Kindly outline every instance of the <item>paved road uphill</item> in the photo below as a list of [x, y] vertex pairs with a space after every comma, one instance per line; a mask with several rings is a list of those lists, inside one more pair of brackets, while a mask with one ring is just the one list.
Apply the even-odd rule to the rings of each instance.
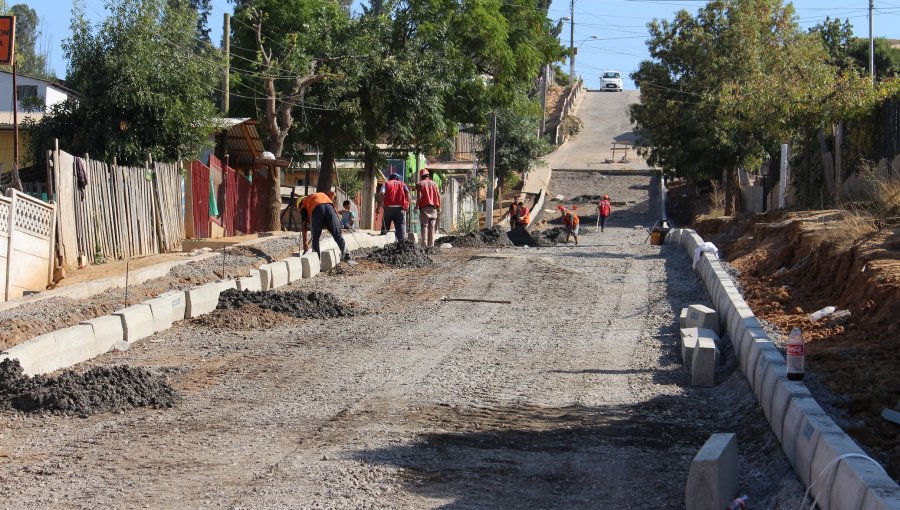
[[[283, 292], [326, 292], [355, 310], [350, 316], [326, 320], [292, 318], [249, 305], [181, 323], [124, 351], [104, 355], [81, 368], [126, 364], [164, 375], [181, 396], [174, 408], [131, 410], [83, 417], [0, 412], [0, 507], [451, 508], [681, 508], [690, 461], [712, 432], [736, 432], [741, 456], [741, 491], [750, 495], [755, 508], [796, 508], [802, 491], [731, 353], [724, 350], [714, 387], [693, 388], [679, 358], [676, 317], [682, 306], [709, 302], [687, 259], [677, 248], [649, 246], [643, 228], [655, 220], [652, 177], [554, 173], [551, 195], [615, 193], [634, 203], [618, 208], [607, 231], [583, 234], [580, 245], [545, 248], [454, 248], [433, 253], [434, 264], [419, 269], [394, 268], [363, 259], [348, 273], [301, 280], [283, 288]], [[442, 297], [509, 300], [512, 304], [442, 301]]]

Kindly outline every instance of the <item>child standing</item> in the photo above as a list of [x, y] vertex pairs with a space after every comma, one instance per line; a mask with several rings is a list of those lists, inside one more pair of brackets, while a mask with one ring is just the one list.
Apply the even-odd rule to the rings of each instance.
[[351, 203], [348, 199], [343, 202], [343, 208], [340, 212], [341, 222], [341, 228], [345, 230], [349, 230], [354, 228], [355, 222], [355, 213], [351, 209]]

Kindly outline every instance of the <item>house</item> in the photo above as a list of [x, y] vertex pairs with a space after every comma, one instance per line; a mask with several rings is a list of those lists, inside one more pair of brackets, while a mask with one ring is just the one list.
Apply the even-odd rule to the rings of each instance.
[[[19, 101], [18, 108], [19, 140], [19, 168], [32, 166], [30, 150], [28, 150], [29, 136], [27, 126], [30, 121], [39, 122], [51, 106], [61, 103], [72, 97], [78, 97], [77, 93], [55, 82], [23, 75], [16, 75], [16, 83]], [[13, 168], [14, 156], [13, 146], [14, 134], [13, 109], [13, 77], [11, 72], [0, 71], [0, 173], [10, 172]]]

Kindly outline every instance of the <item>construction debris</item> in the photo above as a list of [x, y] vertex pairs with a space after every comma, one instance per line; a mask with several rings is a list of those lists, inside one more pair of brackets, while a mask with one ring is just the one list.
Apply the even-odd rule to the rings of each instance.
[[459, 235], [444, 236], [439, 240], [443, 243], [450, 243], [454, 246], [459, 247], [486, 247], [484, 246], [497, 247], [512, 246], [513, 244], [502, 227], [498, 225], [497, 226]]
[[290, 292], [279, 292], [267, 291], [257, 292], [229, 289], [220, 294], [217, 309], [222, 310], [236, 310], [248, 305], [254, 305], [260, 308], [302, 319], [322, 319], [353, 316], [359, 313], [353, 304], [345, 304], [329, 293], [315, 291], [311, 292], [294, 291]]
[[384, 264], [402, 268], [419, 268], [428, 266], [433, 264], [433, 261], [423, 247], [411, 241], [406, 240], [402, 240], [372, 251], [368, 259]]
[[83, 373], [66, 370], [57, 377], [41, 375], [30, 377], [24, 374], [18, 360], [7, 359], [0, 362], [0, 409], [13, 409], [25, 412], [47, 412], [55, 414], [70, 414], [83, 415], [119, 411], [136, 407], [150, 407], [161, 408], [172, 407], [178, 400], [178, 394], [166, 381], [164, 377], [144, 369], [122, 365], [107, 367], [94, 367]]

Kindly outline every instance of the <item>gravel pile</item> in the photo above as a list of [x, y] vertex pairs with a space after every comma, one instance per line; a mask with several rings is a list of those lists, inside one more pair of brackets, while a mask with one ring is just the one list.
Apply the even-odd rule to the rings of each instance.
[[74, 414], [85, 415], [117, 411], [137, 407], [172, 407], [178, 400], [177, 392], [166, 383], [165, 378], [144, 369], [123, 365], [108, 367], [94, 367], [84, 373], [65, 371], [57, 377], [43, 376], [28, 377], [24, 375], [18, 360], [5, 360], [0, 363], [0, 408], [17, 410], [25, 412], [48, 412], [56, 414]]
[[423, 247], [413, 242], [406, 240], [402, 240], [372, 251], [368, 258], [379, 263], [396, 267], [405, 268], [419, 268], [428, 266], [433, 264], [433, 261]]
[[455, 247], [500, 247], [513, 245], [504, 229], [499, 225], [494, 227], [460, 235], [454, 235], [441, 237], [437, 242], [440, 244], [449, 243]]
[[324, 319], [357, 315], [357, 311], [352, 305], [344, 304], [331, 294], [317, 291], [311, 292], [294, 291], [290, 292], [275, 292], [267, 291], [261, 292], [241, 291], [230, 289], [220, 293], [217, 309], [222, 310], [230, 310], [239, 309], [248, 305], [254, 305], [260, 308], [302, 319]]

